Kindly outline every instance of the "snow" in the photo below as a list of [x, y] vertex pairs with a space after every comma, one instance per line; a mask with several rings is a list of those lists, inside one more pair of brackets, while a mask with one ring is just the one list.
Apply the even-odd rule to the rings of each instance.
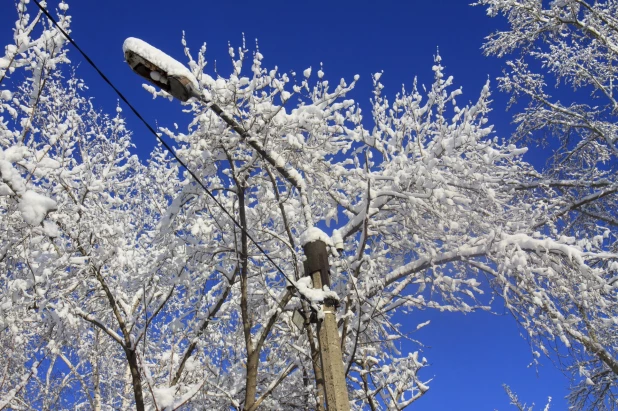
[[300, 239], [301, 246], [305, 246], [307, 244], [317, 241], [322, 241], [328, 245], [333, 246], [331, 239], [325, 232], [320, 229], [316, 227], [311, 227], [305, 231], [301, 234]]
[[2, 179], [8, 186], [12, 191], [16, 193], [20, 193], [25, 191], [25, 185], [23, 180], [19, 174], [12, 166], [8, 161], [3, 161], [1, 158], [1, 152], [0, 154], [0, 174]]
[[[0, 177], [2, 181], [0, 184], [0, 195], [15, 195], [19, 198], [18, 203], [18, 208], [25, 222], [34, 226], [40, 225], [50, 211], [56, 210], [57, 206], [55, 201], [31, 190], [27, 190], [26, 182], [12, 163], [19, 163], [30, 155], [28, 148], [21, 145], [16, 145], [0, 151]], [[56, 168], [60, 166], [60, 163], [47, 157], [40, 160], [39, 165], [43, 168]], [[53, 237], [58, 235], [57, 231], [50, 226], [43, 229]]]
[[61, 164], [58, 161], [45, 157], [38, 162], [37, 167], [39, 168], [56, 169], [60, 168]]
[[[134, 37], [128, 37], [123, 44], [123, 52], [129, 50], [149, 61], [160, 68], [166, 73], [168, 77], [177, 76], [183, 76], [190, 80], [191, 83], [195, 90], [199, 90], [200, 88], [194, 75], [184, 65], [165, 53], [142, 40]], [[152, 72], [150, 76], [154, 79]]]
[[547, 238], [541, 240], [535, 239], [527, 235], [522, 233], [512, 235], [504, 234], [503, 232], [501, 240], [496, 244], [499, 249], [504, 249], [509, 245], [516, 245], [523, 249], [543, 250], [548, 251], [559, 252], [565, 255], [571, 261], [575, 260], [579, 265], [584, 266], [585, 264], [581, 250], [567, 244], [563, 244], [557, 241]]
[[47, 220], [43, 222], [43, 229], [45, 234], [50, 237], [58, 237], [60, 234], [58, 227], [55, 223]]
[[3, 151], [0, 155], [0, 159], [3, 159], [9, 162], [14, 163], [23, 160], [27, 156], [28, 152], [28, 148], [24, 146], [12, 146]]
[[425, 326], [429, 325], [431, 321], [429, 320], [427, 321], [426, 321], [422, 323], [417, 325], [416, 330], [418, 330], [425, 327]]
[[416, 382], [418, 387], [421, 392], [425, 392], [429, 390], [429, 387], [425, 384], [419, 381]]
[[154, 389], [154, 395], [157, 405], [159, 409], [165, 409], [174, 405], [174, 395], [177, 388], [175, 387], [160, 387]]
[[0, 196], [7, 196], [13, 194], [13, 192], [9, 186], [3, 183], [0, 183]]
[[27, 190], [19, 199], [18, 208], [21, 213], [24, 220], [29, 224], [34, 226], [39, 225], [50, 211], [56, 210], [57, 206], [55, 201], [35, 192], [31, 190]]
[[329, 289], [328, 286], [324, 286], [322, 290], [317, 289], [313, 288], [313, 284], [312, 280], [310, 276], [306, 276], [293, 283], [298, 290], [300, 294], [313, 303], [322, 303], [324, 300], [329, 299], [340, 300], [337, 294]]
[[311, 77], [310, 76], [312, 71], [311, 67], [308, 68], [303, 71], [303, 75], [307, 78]]
[[341, 233], [338, 229], [334, 229], [331, 238], [332, 243], [337, 250], [342, 250], [344, 247], [344, 242]]

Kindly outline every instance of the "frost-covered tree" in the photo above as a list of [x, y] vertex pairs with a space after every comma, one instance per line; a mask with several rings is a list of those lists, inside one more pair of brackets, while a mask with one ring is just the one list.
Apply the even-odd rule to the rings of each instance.
[[[568, 277], [583, 282], [604, 281], [605, 271], [600, 262], [610, 264], [616, 256], [604, 252], [603, 244], [591, 237], [573, 238], [539, 230], [538, 221], [547, 215], [547, 197], [542, 193], [517, 190], [530, 182], [536, 171], [520, 157], [525, 151], [491, 136], [492, 129], [487, 123], [489, 88], [485, 86], [477, 102], [461, 108], [455, 101], [461, 91], [452, 87], [453, 78], [445, 76], [440, 57], [435, 58], [433, 86], [424, 96], [414, 84], [411, 91], [402, 90], [391, 102], [383, 96], [380, 74], [374, 75], [373, 130], [364, 129], [361, 108], [345, 98], [358, 78], [348, 85], [343, 79], [332, 88], [320, 68], [314, 85], [310, 86], [311, 68], [298, 75], [265, 69], [259, 50], [250, 55], [245, 47], [230, 50], [234, 70], [229, 76], [213, 78], [205, 69], [204, 48], [194, 60], [186, 48], [189, 65], [206, 101], [215, 102], [249, 134], [250, 144], [208, 109], [208, 103], [194, 98], [186, 104], [195, 115], [187, 134], [162, 130], [181, 145], [179, 155], [216, 189], [233, 197], [240, 221], [288, 273], [300, 273], [299, 238], [308, 227], [337, 221], [332, 233], [333, 289], [341, 296], [342, 309], [340, 322], [351, 401], [358, 407], [403, 409], [429, 389], [417, 373], [427, 363], [416, 354], [398, 353], [396, 341], [406, 336], [389, 320], [395, 310], [436, 309], [470, 311], [484, 304], [478, 275], [486, 275], [501, 291], [510, 307], [526, 306], [533, 322], [567, 341], [573, 330], [561, 324], [554, 297], [543, 286]], [[271, 408], [293, 400], [288, 391], [296, 375], [283, 365], [258, 360], [290, 358], [282, 338], [268, 339], [271, 328], [290, 317], [285, 304], [296, 302], [284, 289], [285, 281], [242, 234], [227, 240], [241, 257], [237, 319], [245, 346], [240, 358], [247, 358], [245, 380], [238, 404], [251, 409], [268, 393]], [[206, 208], [209, 200], [197, 190], [194, 203], [185, 202], [185, 210]], [[315, 343], [310, 332], [308, 338], [300, 360], [315, 358]], [[155, 96], [166, 94], [146, 85]], [[229, 393], [235, 388], [217, 387]], [[296, 395], [302, 405], [308, 400]]]
[[[616, 202], [618, 198], [618, 137], [616, 88], [618, 48], [618, 2], [611, 0], [590, 2], [583, 0], [540, 1], [482, 0], [476, 4], [486, 6], [489, 16], [504, 15], [508, 21], [508, 27], [487, 38], [485, 53], [507, 58], [507, 68], [499, 81], [500, 88], [510, 93], [516, 108], [523, 107], [514, 117], [518, 125], [514, 141], [543, 145], [551, 155], [544, 170], [530, 174], [527, 181], [510, 185], [523, 195], [544, 198], [546, 211], [535, 218], [534, 227], [540, 232], [563, 237], [586, 250], [597, 248], [613, 256], [618, 251]], [[559, 352], [561, 344], [555, 345], [552, 341], [558, 336], [569, 349], [569, 357], [559, 360], [573, 375], [575, 384], [570, 397], [574, 409], [617, 409], [618, 347], [618, 308], [616, 296], [616, 277], [618, 266], [613, 259], [600, 258], [590, 264], [593, 272], [577, 269], [566, 276], [548, 272], [517, 284], [516, 291], [549, 301], [540, 304], [511, 292], [508, 300], [512, 309], [544, 352], [550, 349], [547, 342]]]
[[[271, 410], [325, 409], [315, 324], [308, 323], [300, 332], [291, 320], [295, 308], [320, 317], [322, 290], [312, 290], [304, 277], [302, 247], [307, 232], [323, 231], [331, 252], [331, 288], [339, 297], [338, 321], [351, 404], [354, 409], [404, 409], [428, 392], [427, 361], [420, 352], [403, 352], [401, 343], [411, 331], [392, 320], [395, 313], [429, 309], [469, 312], [488, 306], [491, 295], [481, 284], [486, 275], [503, 291], [508, 304], [529, 309], [531, 324], [569, 340], [573, 332], [557, 312], [555, 296], [542, 287], [558, 281], [602, 282], [613, 257], [588, 231], [574, 238], [537, 227], [548, 206], [546, 193], [521, 189], [537, 172], [521, 158], [525, 150], [495, 137], [488, 122], [490, 91], [487, 83], [474, 104], [458, 105], [458, 90], [436, 55], [433, 84], [426, 90], [415, 83], [390, 99], [385, 96], [379, 73], [374, 75], [370, 130], [360, 107], [348, 98], [359, 79], [329, 83], [322, 69], [294, 74], [264, 67], [261, 51], [229, 48], [233, 71], [225, 75], [209, 70], [203, 47], [195, 57], [185, 46], [191, 80], [205, 99], [189, 99], [184, 108], [193, 118], [184, 130], [161, 128], [161, 132], [174, 141], [178, 155], [242, 227], [242, 231], [189, 174], [182, 171], [159, 146], [145, 163], [131, 154], [131, 139], [119, 109], [112, 117], [96, 111], [68, 63], [64, 38], [39, 15], [31, 18], [24, 0], [20, 1], [14, 43], [0, 62], [0, 179], [0, 338], [1, 344], [0, 408], [34, 408]], [[239, 135], [211, 110], [208, 102], [214, 102], [247, 131], [248, 137]], [[68, 6], [62, 1], [56, 11], [64, 28], [69, 29]], [[156, 97], [167, 94], [146, 85]]]
[[[142, 393], [142, 370], [136, 348], [152, 321], [149, 315], [156, 315], [174, 281], [175, 262], [168, 258], [174, 247], [158, 247], [167, 254], [159, 259], [149, 235], [158, 220], [156, 206], [167, 200], [153, 180], [154, 174], [129, 152], [130, 139], [119, 110], [113, 117], [100, 114], [83, 94], [84, 84], [73, 76], [66, 57], [65, 37], [49, 25], [39, 12], [33, 19], [28, 13], [25, 0], [17, 4], [19, 16], [14, 31], [14, 44], [6, 47], [6, 56], [1, 59], [0, 150], [1, 269], [0, 323], [3, 352], [0, 409], [55, 409], [89, 404], [89, 408], [101, 410], [103, 406], [121, 408], [122, 402], [139, 404]], [[70, 19], [66, 14], [69, 6], [61, 1], [57, 10], [61, 26], [68, 30]], [[159, 281], [156, 277], [161, 270], [166, 270], [165, 281]], [[156, 161], [157, 167], [167, 167], [164, 161]], [[124, 377], [126, 367], [133, 379]], [[168, 186], [174, 179], [159, 183]]]

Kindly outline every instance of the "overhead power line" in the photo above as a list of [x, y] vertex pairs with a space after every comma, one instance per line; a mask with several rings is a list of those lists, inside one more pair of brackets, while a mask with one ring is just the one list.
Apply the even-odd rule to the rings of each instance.
[[295, 284], [284, 272], [278, 265], [251, 236], [246, 229], [234, 217], [217, 199], [201, 180], [178, 156], [171, 147], [154, 129], [128, 100], [123, 94], [99, 68], [58, 23], [54, 17], [39, 3], [39, 0], [33, 0], [34, 2], [45, 15], [64, 36], [79, 52], [101, 77], [115, 92], [118, 96], [157, 139], [183, 168], [185, 168], [192, 177], [215, 203], [233, 222], [247, 237], [286, 280], [290, 284], [297, 290], [300, 297], [308, 301]]

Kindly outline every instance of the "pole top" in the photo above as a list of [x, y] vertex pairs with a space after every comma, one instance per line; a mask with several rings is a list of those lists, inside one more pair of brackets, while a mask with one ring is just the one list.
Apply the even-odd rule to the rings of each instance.
[[325, 242], [319, 239], [316, 240], [305, 244], [304, 243], [303, 248], [306, 258], [304, 265], [305, 276], [309, 276], [316, 272], [320, 272], [320, 276], [322, 284], [330, 287], [330, 272], [328, 253]]

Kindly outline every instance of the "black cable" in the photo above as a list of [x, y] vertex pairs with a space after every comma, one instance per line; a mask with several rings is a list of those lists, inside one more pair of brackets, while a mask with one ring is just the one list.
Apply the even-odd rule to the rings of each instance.
[[308, 301], [295, 284], [283, 271], [265, 251], [251, 236], [244, 227], [239, 224], [236, 220], [208, 189], [196, 175], [177, 155], [172, 149], [170, 145], [164, 140], [142, 116], [127, 99], [114, 85], [88, 56], [66, 32], [59, 25], [55, 19], [46, 9], [42, 7], [38, 0], [32, 0], [54, 25], [65, 37], [80, 53], [102, 78], [116, 93], [119, 97], [143, 123], [147, 128], [170, 153], [179, 164], [186, 169], [193, 178], [204, 190], [221, 209], [250, 240], [267, 259], [298, 292], [300, 297]]

